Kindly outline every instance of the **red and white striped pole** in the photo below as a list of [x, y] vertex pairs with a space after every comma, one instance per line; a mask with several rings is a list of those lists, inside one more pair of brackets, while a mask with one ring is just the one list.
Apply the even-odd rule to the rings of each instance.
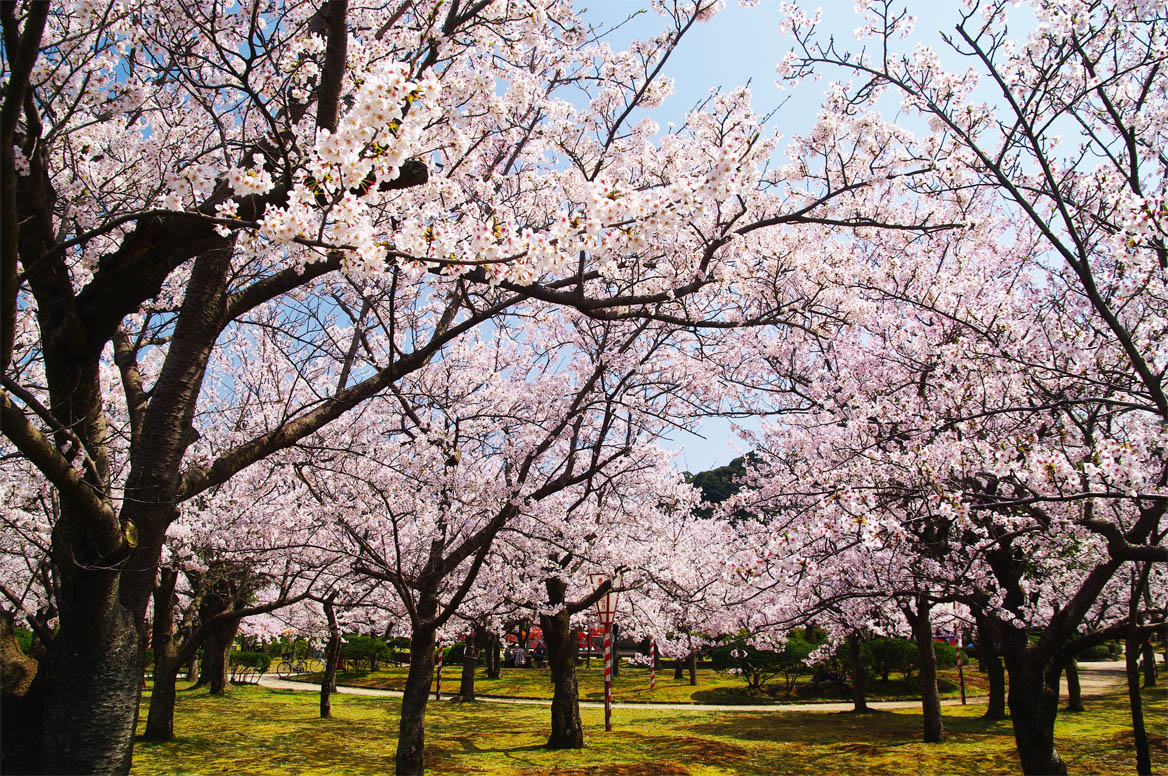
[[443, 655], [440, 641], [436, 646], [436, 673], [435, 696], [435, 700], [441, 700], [441, 683], [443, 660]]
[[651, 691], [655, 689], [657, 654], [657, 650], [655, 641], [651, 641], [650, 648], [650, 689]]
[[611, 718], [611, 697], [613, 661], [612, 626], [615, 616], [617, 601], [617, 594], [611, 589], [620, 586], [620, 580], [619, 575], [614, 581], [602, 574], [588, 574], [588, 581], [594, 591], [600, 590], [604, 584], [609, 583], [609, 589], [607, 593], [599, 598], [596, 603], [598, 617], [604, 629], [605, 730], [610, 733], [612, 729]]
[[604, 651], [605, 655], [604, 670], [605, 699], [604, 703], [605, 715], [605, 731], [612, 732], [611, 715], [612, 671], [613, 660], [612, 649], [611, 626], [605, 624], [604, 629]]

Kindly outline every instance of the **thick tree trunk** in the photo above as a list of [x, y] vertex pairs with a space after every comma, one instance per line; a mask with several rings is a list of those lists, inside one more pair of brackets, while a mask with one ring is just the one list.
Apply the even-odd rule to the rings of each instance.
[[1135, 632], [1135, 625], [1133, 621], [1125, 645], [1125, 666], [1133, 735], [1135, 746], [1137, 773], [1143, 776], [1152, 772], [1150, 750], [1144, 721], [1140, 688], [1140, 675], [1139, 662], [1142, 645]]
[[1061, 662], [1055, 659], [1045, 665], [1029, 645], [1026, 629], [1002, 625], [1002, 650], [1009, 675], [1008, 701], [1022, 772], [1026, 775], [1063, 776], [1067, 773], [1066, 766], [1054, 745], [1054, 726], [1058, 711]]
[[931, 603], [923, 597], [917, 597], [915, 612], [906, 610], [917, 644], [919, 659], [919, 677], [923, 718], [923, 740], [927, 743], [937, 743], [942, 741], [944, 733], [939, 692], [937, 686], [937, 663], [932, 633], [931, 618]]
[[[579, 711], [577, 678], [572, 647], [571, 613], [564, 608], [552, 615], [540, 615], [540, 621], [544, 636], [550, 673], [554, 688], [551, 710], [551, 731], [546, 746], [552, 749], [578, 749], [584, 746], [583, 729]], [[553, 606], [562, 605], [565, 599], [566, 585], [562, 580], [553, 578], [545, 582], [550, 602]]]
[[204, 652], [205, 656], [203, 672], [209, 686], [209, 692], [213, 695], [221, 695], [225, 693], [230, 677], [230, 654], [239, 625], [239, 619], [231, 618], [213, 630], [205, 641]]
[[179, 647], [155, 636], [155, 665], [153, 687], [150, 699], [146, 728], [143, 736], [144, 740], [159, 742], [174, 740], [174, 721], [177, 677], [185, 664], [197, 664], [195, 657], [188, 657], [196, 653], [203, 636], [196, 632], [187, 636]]
[[697, 686], [697, 668], [698, 656], [696, 651], [690, 653], [686, 659], [690, 686]]
[[157, 742], [171, 741], [174, 737], [174, 718], [175, 696], [179, 659], [172, 620], [175, 603], [175, 590], [178, 573], [176, 569], [165, 567], [160, 569], [153, 595], [154, 606], [152, 628], [152, 642], [154, 654], [154, 679], [144, 739]]
[[1077, 666], [1077, 660], [1072, 657], [1067, 659], [1064, 666], [1066, 675], [1068, 692], [1068, 703], [1066, 711], [1071, 712], [1080, 712], [1084, 711], [1081, 692], [1081, 688]]
[[325, 667], [320, 688], [319, 711], [320, 718], [331, 718], [331, 694], [336, 688], [336, 678], [337, 664], [341, 649], [341, 635], [336, 618], [334, 606], [335, 595], [330, 595], [323, 603], [329, 630], [329, 638], [325, 652]]
[[37, 723], [41, 717], [38, 686], [43, 686], [43, 673], [39, 669], [38, 661], [25, 654], [16, 638], [12, 614], [0, 611], [0, 773], [22, 773], [35, 771], [36, 764]]
[[477, 664], [477, 645], [473, 639], [468, 639], [464, 652], [460, 680], [460, 684], [457, 699], [462, 702], [475, 702], [475, 675]]
[[682, 681], [684, 678], [684, 672], [685, 670], [683, 658], [676, 658], [674, 661], [674, 681]]
[[[475, 625], [472, 636], [467, 642], [460, 681], [459, 700], [466, 702], [472, 702], [476, 700], [475, 677], [480, 653], [486, 657], [493, 644], [493, 636], [481, 625]], [[489, 666], [489, 656], [486, 661]]]
[[569, 643], [571, 634], [569, 623], [570, 615], [563, 612], [553, 616], [541, 616], [551, 678], [554, 688], [551, 709], [551, 730], [546, 747], [554, 749], [578, 749], [584, 746], [583, 731], [578, 702], [578, 682], [571, 648]]
[[187, 681], [198, 684], [199, 680], [199, 657], [197, 652], [189, 659], [187, 666]]
[[989, 686], [986, 711], [982, 718], [989, 720], [1001, 720], [1006, 718], [1006, 691], [1004, 666], [996, 644], [996, 640], [989, 618], [981, 614], [976, 614], [978, 633], [977, 644], [980, 666], [986, 673]]
[[174, 715], [178, 666], [156, 655], [155, 659], [154, 680], [149, 705], [147, 722], [143, 737], [144, 740], [156, 742], [166, 742], [174, 739]]
[[487, 649], [486, 660], [486, 670], [488, 679], [496, 680], [501, 677], [501, 661], [500, 650], [501, 648], [500, 639], [497, 633], [491, 633]]
[[[410, 639], [410, 664], [402, 700], [399, 734], [396, 756], [396, 776], [421, 776], [424, 770], [424, 728], [425, 716], [434, 670], [435, 644], [435, 630], [431, 627], [415, 629]], [[431, 618], [435, 607], [431, 605], [429, 615], [421, 615], [427, 620]]]
[[141, 619], [116, 600], [117, 591], [113, 573], [86, 570], [70, 580], [71, 591], [63, 597], [61, 625], [49, 661], [47, 692], [41, 732], [41, 765], [45, 773], [64, 774], [128, 773], [131, 765], [133, 733], [141, 687], [143, 663]]
[[139, 548], [127, 559], [128, 570], [119, 573], [103, 568], [83, 568], [60, 555], [62, 547], [69, 553], [77, 545], [61, 533], [67, 529], [61, 520], [53, 533], [54, 552], [61, 574], [59, 628], [50, 653], [40, 668], [46, 670], [43, 716], [40, 721], [40, 768], [44, 773], [65, 774], [129, 773], [135, 729], [144, 667], [145, 613], [154, 585], [154, 570], [162, 537], [142, 523]]
[[1150, 639], [1146, 639], [1143, 644], [1142, 650], [1144, 687], [1154, 687], [1157, 685], [1156, 664], [1156, 657]]
[[862, 663], [859, 634], [854, 631], [848, 635], [848, 650], [852, 682], [853, 706], [853, 712], [866, 712], [871, 711], [866, 702], [865, 674], [866, 670]]

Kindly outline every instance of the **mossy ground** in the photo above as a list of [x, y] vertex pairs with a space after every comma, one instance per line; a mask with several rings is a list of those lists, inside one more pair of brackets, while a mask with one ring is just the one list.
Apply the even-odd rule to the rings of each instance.
[[[427, 765], [432, 774], [585, 774], [601, 776], [624, 774], [753, 774], [772, 776], [838, 774], [1014, 774], [1018, 769], [1010, 723], [979, 720], [983, 706], [945, 707], [946, 742], [936, 745], [920, 744], [921, 717], [914, 711], [860, 715], [826, 712], [707, 712], [692, 710], [619, 709], [614, 712], [614, 733], [602, 732], [602, 710], [582, 709], [587, 747], [577, 751], [543, 750], [549, 715], [547, 707], [475, 703], [431, 703], [427, 715]], [[136, 744], [133, 774], [315, 774], [331, 776], [392, 773], [399, 700], [334, 695], [332, 720], [318, 719], [316, 693], [235, 686], [226, 697], [211, 697], [203, 691], [180, 692], [176, 716], [177, 740], [166, 744]], [[1135, 772], [1126, 695], [1120, 693], [1088, 701], [1086, 713], [1060, 715], [1056, 730], [1058, 745], [1073, 774], [1109, 774]], [[1159, 688], [1145, 693], [1145, 714], [1154, 744], [1155, 772], [1162, 772], [1168, 763], [1164, 736], [1168, 719], [1168, 693]]]
[[[763, 692], [749, 690], [741, 677], [713, 670], [699, 670], [697, 686], [688, 685], [688, 676], [677, 681], [672, 670], [658, 672], [655, 690], [650, 690], [649, 669], [636, 667], [622, 667], [620, 674], [614, 678], [613, 693], [617, 702], [730, 704], [751, 704], [850, 699], [850, 689], [841, 685], [813, 685], [808, 677], [801, 678], [790, 694], [786, 693], [781, 677]], [[488, 679], [481, 668], [476, 676], [476, 693], [482, 695], [523, 698], [551, 699], [553, 689], [547, 668], [504, 669], [499, 679]], [[399, 690], [404, 688], [407, 668], [390, 666], [374, 672], [348, 671], [338, 673], [338, 684], [364, 687]], [[916, 676], [907, 681], [894, 674], [888, 681], [869, 681], [868, 694], [869, 699], [909, 699], [920, 697]], [[577, 668], [580, 699], [592, 701], [603, 701], [603, 675], [597, 660], [593, 668]], [[959, 697], [957, 670], [940, 671], [939, 680], [943, 697]], [[967, 695], [983, 694], [988, 688], [984, 675], [968, 669], [965, 673]], [[443, 675], [443, 692], [457, 692], [461, 666], [446, 666]], [[304, 677], [306, 681], [313, 681], [314, 677]]]

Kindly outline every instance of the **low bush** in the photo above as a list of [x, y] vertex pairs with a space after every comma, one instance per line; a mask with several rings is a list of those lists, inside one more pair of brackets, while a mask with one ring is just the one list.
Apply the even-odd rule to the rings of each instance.
[[466, 643], [460, 641], [450, 646], [444, 650], [444, 663], [450, 665], [462, 665], [465, 653]]
[[230, 666], [242, 666], [257, 669], [261, 674], [266, 673], [271, 664], [272, 658], [263, 653], [248, 651], [235, 651], [230, 654], [229, 663]]
[[906, 639], [896, 637], [890, 638], [882, 637], [870, 640], [867, 644], [871, 655], [871, 667], [879, 675], [882, 680], [887, 681], [890, 673], [894, 672], [903, 674], [907, 680], [915, 670], [919, 662], [916, 644]]
[[384, 641], [376, 637], [358, 634], [347, 634], [341, 648], [342, 658], [349, 667], [357, 669], [364, 668], [371, 670], [377, 670], [379, 662], [388, 659], [391, 651]]
[[937, 662], [937, 667], [941, 669], [956, 667], [956, 649], [953, 645], [946, 642], [934, 641], [934, 650]]
[[1115, 641], [1094, 645], [1083, 650], [1076, 658], [1081, 661], [1105, 661], [1118, 659], [1122, 654], [1122, 646], [1120, 642]]

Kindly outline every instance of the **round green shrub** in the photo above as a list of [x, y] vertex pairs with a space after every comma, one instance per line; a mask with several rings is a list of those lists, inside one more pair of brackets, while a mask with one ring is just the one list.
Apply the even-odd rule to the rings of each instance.
[[229, 659], [230, 666], [241, 666], [257, 669], [261, 674], [266, 673], [271, 664], [272, 658], [263, 653], [248, 651], [233, 651]]

